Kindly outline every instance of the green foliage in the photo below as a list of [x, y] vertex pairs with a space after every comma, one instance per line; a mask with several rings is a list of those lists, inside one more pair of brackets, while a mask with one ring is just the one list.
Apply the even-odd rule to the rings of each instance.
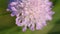
[[56, 13], [53, 15], [53, 20], [47, 23], [48, 25], [43, 28], [42, 30], [36, 31], [30, 31], [29, 28], [26, 32], [22, 32], [22, 28], [17, 26], [16, 27], [15, 21], [15, 17], [11, 17], [10, 14], [10, 12], [7, 12], [6, 9], [8, 4], [8, 0], [0, 0], [0, 34], [60, 34], [60, 0], [50, 0], [53, 2], [53, 6], [54, 6], [52, 10]]

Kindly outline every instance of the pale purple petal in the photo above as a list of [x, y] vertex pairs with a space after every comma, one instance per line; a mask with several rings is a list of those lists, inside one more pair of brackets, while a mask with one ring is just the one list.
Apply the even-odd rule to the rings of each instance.
[[25, 32], [27, 28], [28, 27], [23, 27], [22, 31]]

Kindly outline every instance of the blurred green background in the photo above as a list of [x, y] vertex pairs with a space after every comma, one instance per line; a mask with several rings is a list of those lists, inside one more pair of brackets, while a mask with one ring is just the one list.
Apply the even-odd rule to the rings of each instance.
[[53, 6], [54, 6], [52, 10], [56, 13], [53, 15], [53, 20], [48, 22], [47, 25], [48, 26], [46, 26], [41, 30], [37, 31], [36, 29], [36, 31], [32, 31], [28, 29], [27, 30], [26, 32], [22, 32], [22, 28], [17, 26], [15, 23], [15, 18], [17, 17], [12, 17], [10, 16], [10, 12], [7, 12], [6, 10], [8, 3], [9, 0], [0, 0], [0, 34], [60, 34], [60, 0], [50, 0], [53, 2]]

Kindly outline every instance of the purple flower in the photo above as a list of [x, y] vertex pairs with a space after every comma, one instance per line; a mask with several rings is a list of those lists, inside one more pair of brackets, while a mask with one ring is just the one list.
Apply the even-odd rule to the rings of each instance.
[[20, 0], [15, 0], [17, 1], [10, 2], [8, 5], [8, 9], [6, 10], [10, 10], [12, 12], [11, 15], [12, 16], [16, 16], [16, 22], [17, 26], [24, 26], [22, 30], [22, 31], [26, 31], [27, 27], [31, 30], [34, 31], [36, 28], [36, 30], [40, 30], [44, 27], [42, 26], [46, 26], [47, 25], [46, 21], [51, 20], [52, 20], [52, 14], [53, 16], [54, 12], [52, 12], [52, 2], [51, 2], [48, 0], [21, 0], [21, 3]]

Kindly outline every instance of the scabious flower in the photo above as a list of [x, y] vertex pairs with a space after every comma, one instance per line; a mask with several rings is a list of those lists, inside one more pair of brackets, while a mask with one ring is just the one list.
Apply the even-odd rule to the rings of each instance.
[[22, 31], [26, 31], [27, 27], [31, 30], [34, 31], [35, 29], [38, 30], [43, 29], [41, 28], [47, 25], [46, 22], [46, 21], [51, 20], [52, 20], [52, 14], [53, 16], [54, 12], [52, 12], [51, 8], [52, 10], [52, 2], [51, 2], [48, 0], [10, 0], [13, 1], [8, 4], [8, 9], [6, 10], [12, 12], [11, 15], [12, 16], [16, 16], [16, 25], [18, 26], [22, 26], [23, 27]]

